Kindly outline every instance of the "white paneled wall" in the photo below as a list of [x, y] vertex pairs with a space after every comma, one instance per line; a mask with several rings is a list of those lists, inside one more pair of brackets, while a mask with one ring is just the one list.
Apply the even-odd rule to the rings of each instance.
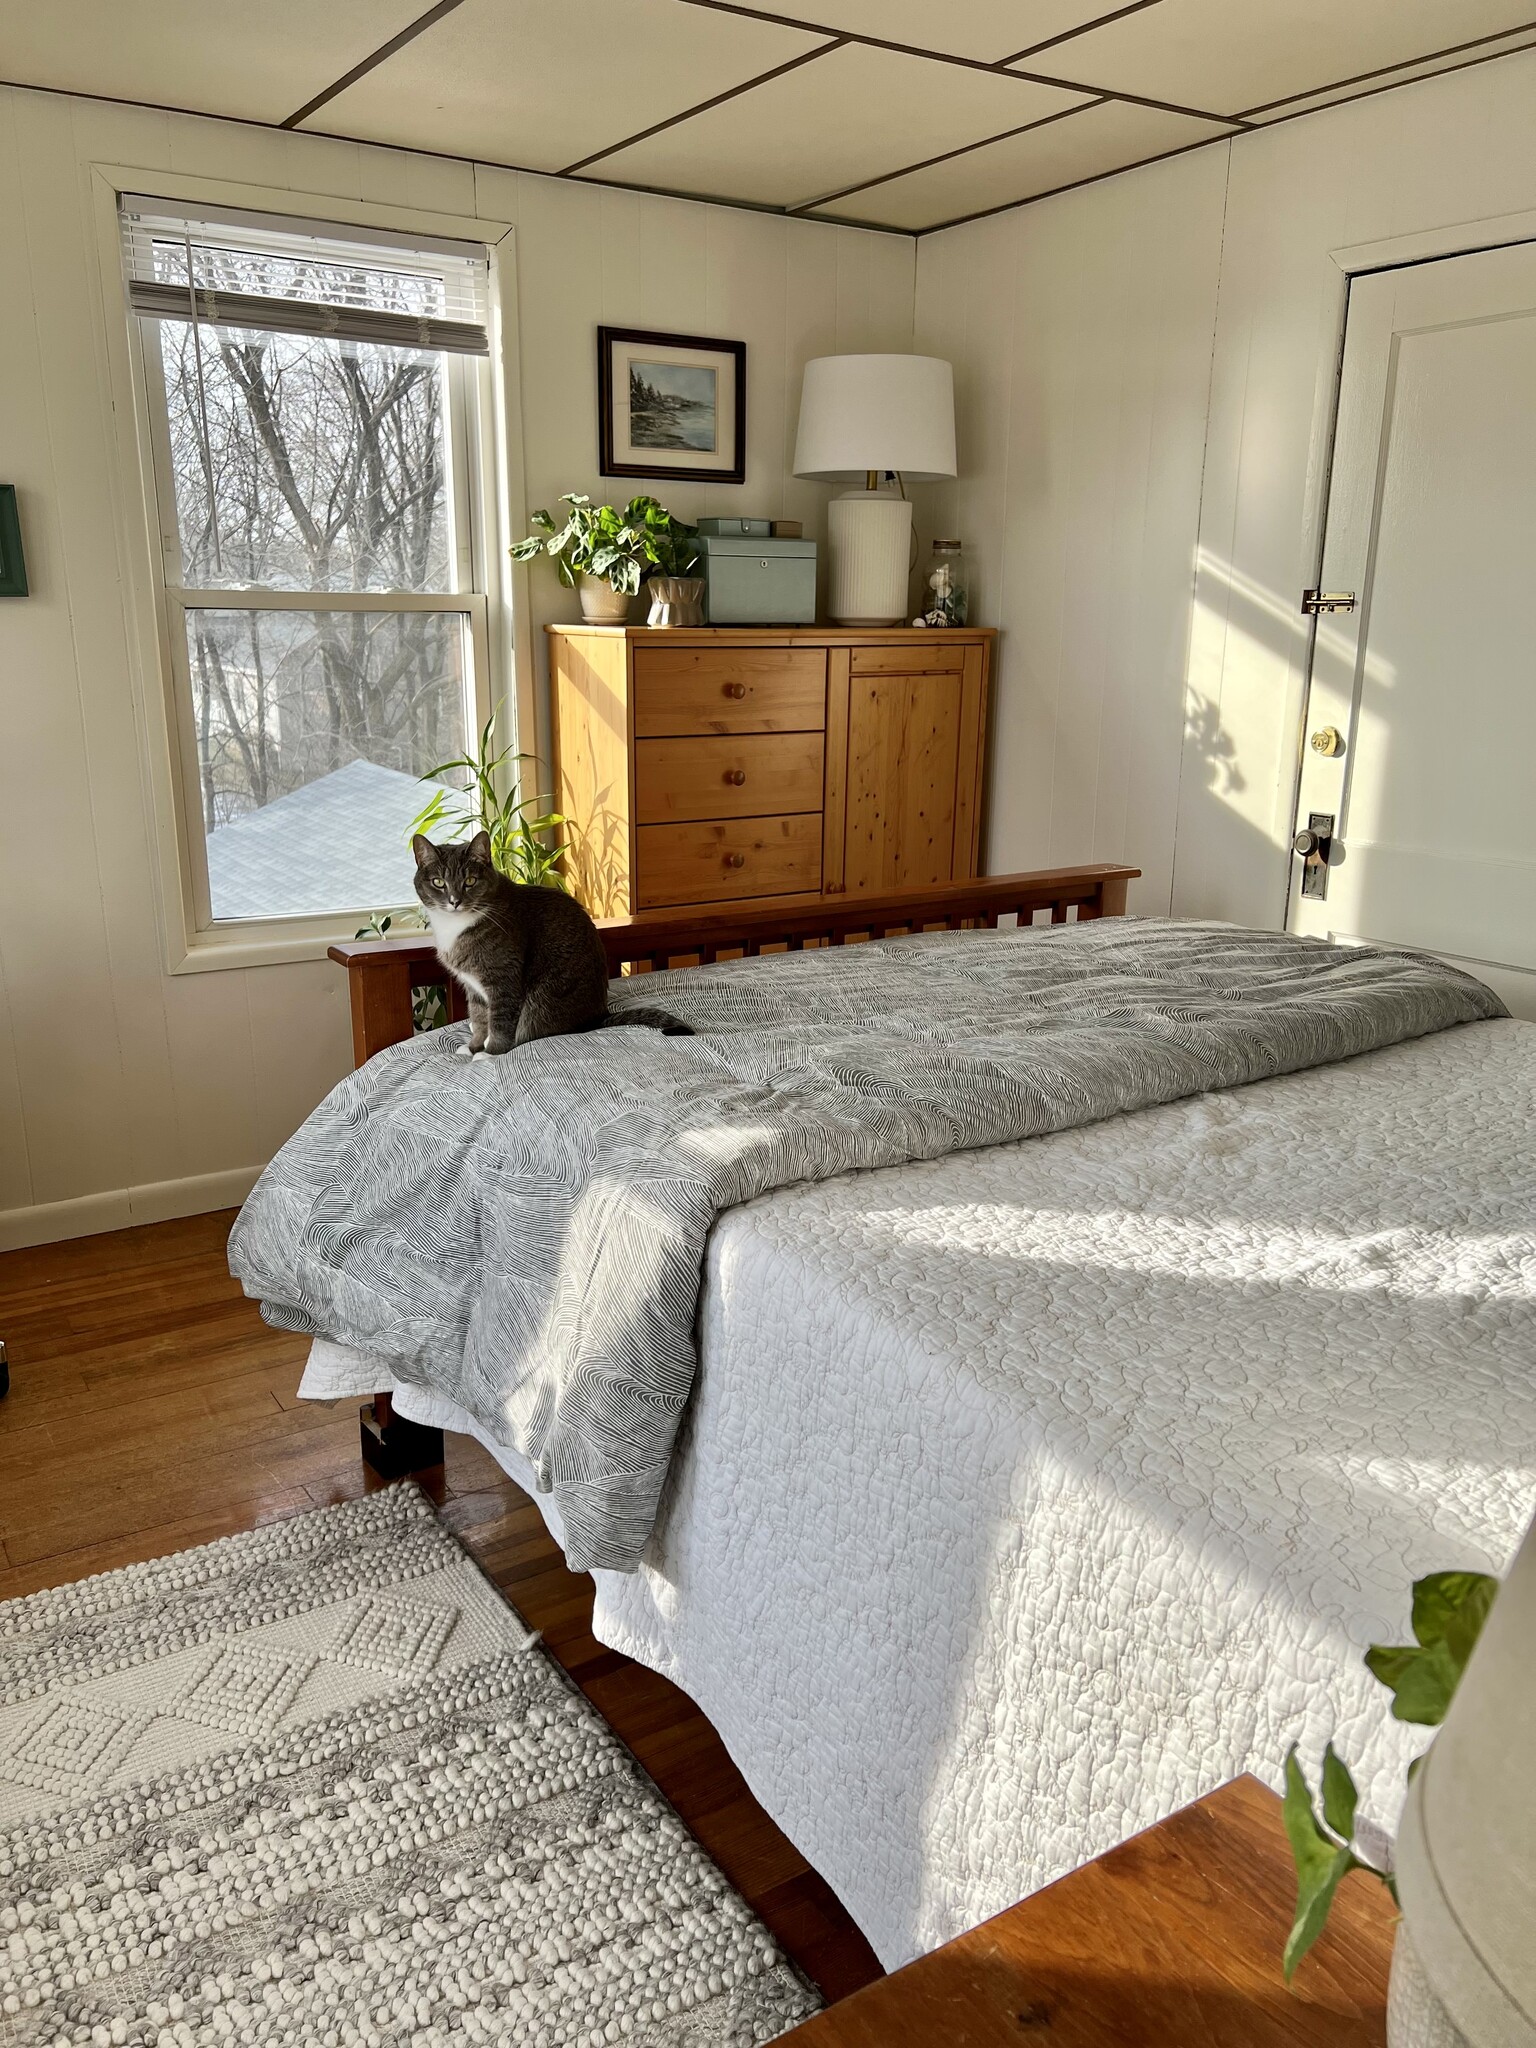
[[1337, 365], [1345, 312], [1345, 272], [1331, 252], [1377, 243], [1376, 260], [1406, 261], [1513, 237], [1536, 239], [1536, 56], [1524, 53], [1242, 138], [1232, 146], [1190, 656], [1187, 743], [1179, 813], [1174, 905], [1184, 913], [1276, 925], [1283, 919], [1296, 769], [1302, 735], [1306, 640], [1298, 610], [1300, 593], [1316, 579]]
[[[549, 504], [567, 488], [627, 494], [630, 485], [596, 476], [595, 326], [600, 322], [744, 337], [750, 365], [748, 486], [663, 491], [684, 513], [719, 507], [818, 518], [825, 492], [787, 475], [801, 362], [812, 352], [911, 347], [914, 251], [908, 240], [559, 182], [410, 154], [29, 92], [0, 89], [0, 273], [7, 281], [0, 335], [0, 475], [21, 493], [33, 597], [0, 603], [0, 1247], [197, 1210], [240, 1198], [257, 1170], [350, 1064], [345, 990], [340, 972], [323, 962], [169, 976], [165, 971], [155, 900], [149, 798], [129, 658], [128, 577], [135, 572], [114, 496], [112, 401], [105, 358], [106, 322], [124, 317], [101, 293], [89, 165], [142, 166], [147, 190], [157, 173], [204, 177], [516, 223], [526, 504]], [[534, 621], [572, 615], [572, 598], [543, 570], [529, 585]]]
[[1332, 252], [1406, 237], [1379, 259], [1400, 261], [1536, 232], [1536, 56], [1525, 53], [1360, 101], [922, 240], [918, 260], [916, 346], [953, 357], [962, 414], [962, 481], [923, 507], [924, 530], [954, 526], [978, 563], [979, 618], [1003, 627], [992, 770], [989, 863], [994, 869], [1084, 858], [1127, 859], [1147, 870], [1132, 907], [1274, 925], [1282, 921], [1307, 649], [1298, 599], [1315, 574], [1347, 274]]
[[919, 248], [917, 345], [956, 364], [961, 482], [930, 493], [922, 523], [955, 529], [975, 567], [974, 616], [1001, 627], [986, 863], [995, 872], [1091, 859], [1128, 860], [1146, 870], [1132, 907], [1166, 911], [1170, 895], [1187, 641], [1227, 154], [1216, 147], [1029, 208], [924, 239]]
[[[915, 244], [903, 238], [828, 230], [774, 216], [483, 169], [477, 172], [479, 212], [517, 222], [522, 341], [523, 427], [527, 506], [553, 508], [561, 491], [578, 490], [620, 499], [648, 489], [688, 519], [712, 512], [799, 518], [817, 533], [829, 487], [797, 481], [790, 470], [798, 411], [800, 365], [818, 353], [911, 348]], [[594, 330], [599, 323], [744, 339], [748, 342], [747, 486], [602, 478], [598, 475]], [[574, 616], [573, 599], [547, 568], [531, 579], [530, 604], [542, 674], [544, 623]]]

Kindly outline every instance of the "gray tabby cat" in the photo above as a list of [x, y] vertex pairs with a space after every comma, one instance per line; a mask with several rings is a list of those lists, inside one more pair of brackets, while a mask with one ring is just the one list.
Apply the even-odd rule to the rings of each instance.
[[608, 1011], [608, 971], [601, 941], [589, 913], [571, 897], [556, 889], [513, 884], [492, 865], [490, 837], [483, 831], [466, 844], [435, 844], [419, 834], [412, 842], [417, 864], [415, 883], [443, 963], [467, 991], [472, 1036], [458, 1052], [483, 1059], [543, 1037], [585, 1031], [605, 1025], [646, 1025], [672, 1035], [692, 1035], [688, 1026], [662, 1009], [633, 1007], [611, 1016]]

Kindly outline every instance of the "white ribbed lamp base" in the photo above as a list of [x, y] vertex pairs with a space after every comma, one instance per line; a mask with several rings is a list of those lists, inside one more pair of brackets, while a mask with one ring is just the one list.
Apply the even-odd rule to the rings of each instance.
[[856, 490], [832, 499], [828, 509], [829, 557], [829, 616], [836, 624], [882, 626], [903, 623], [907, 614], [911, 562], [912, 506], [905, 498]]

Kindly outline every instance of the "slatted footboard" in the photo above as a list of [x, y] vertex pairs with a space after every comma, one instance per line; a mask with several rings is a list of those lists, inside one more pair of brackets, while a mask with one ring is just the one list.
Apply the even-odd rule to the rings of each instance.
[[[1045, 914], [1056, 923], [1124, 914], [1128, 884], [1142, 872], [1129, 866], [1087, 865], [929, 885], [894, 892], [755, 903], [726, 903], [598, 921], [611, 974], [858, 941], [920, 930], [996, 927], [1005, 917], [1028, 923]], [[338, 942], [328, 955], [348, 970], [355, 1064], [361, 1065], [377, 1051], [413, 1035], [413, 999], [418, 988], [445, 987], [450, 1018], [466, 1015], [461, 991], [448, 979], [430, 939]]]

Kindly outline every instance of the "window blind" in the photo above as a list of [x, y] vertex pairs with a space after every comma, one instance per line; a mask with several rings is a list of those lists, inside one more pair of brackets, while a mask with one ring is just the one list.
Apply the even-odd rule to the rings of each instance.
[[206, 207], [185, 215], [163, 201], [126, 194], [119, 205], [129, 306], [149, 318], [200, 322], [249, 330], [297, 333], [398, 347], [488, 354], [488, 261], [478, 245], [426, 239], [408, 244], [380, 233]]

